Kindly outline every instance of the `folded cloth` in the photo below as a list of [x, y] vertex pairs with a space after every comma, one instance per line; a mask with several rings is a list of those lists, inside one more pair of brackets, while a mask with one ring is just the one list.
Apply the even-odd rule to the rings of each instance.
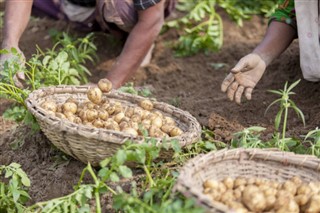
[[295, 6], [296, 16], [298, 28], [298, 34], [300, 50], [300, 64], [303, 74], [304, 78], [309, 81], [320, 81], [320, 46], [319, 35], [320, 31], [319, 14], [320, 8], [319, 0], [295, 0]]

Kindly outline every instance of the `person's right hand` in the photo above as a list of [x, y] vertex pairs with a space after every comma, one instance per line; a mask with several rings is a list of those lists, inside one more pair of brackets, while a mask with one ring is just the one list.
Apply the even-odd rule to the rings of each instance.
[[[18, 51], [18, 55], [15, 55], [11, 53], [5, 54], [0, 54], [0, 79], [1, 77], [1, 72], [3, 72], [3, 67], [4, 63], [8, 60], [16, 60], [19, 64], [21, 68], [24, 66], [25, 62], [25, 57], [23, 53], [18, 47], [13, 47]], [[14, 75], [13, 80], [15, 85], [20, 88], [23, 88], [23, 84], [21, 83], [25, 80], [25, 76], [23, 71], [19, 71]], [[3, 48], [9, 50], [12, 48]]]
[[261, 78], [266, 68], [266, 64], [264, 60], [257, 54], [251, 53], [242, 58], [231, 71], [222, 83], [221, 88], [222, 92], [227, 92], [227, 96], [231, 101], [235, 100], [239, 105], [241, 102], [241, 98], [244, 92], [246, 99], [251, 100], [253, 90], [256, 85]]

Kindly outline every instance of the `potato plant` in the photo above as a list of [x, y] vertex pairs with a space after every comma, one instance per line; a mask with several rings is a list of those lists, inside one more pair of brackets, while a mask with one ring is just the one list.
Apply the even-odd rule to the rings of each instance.
[[181, 135], [183, 132], [177, 125], [175, 120], [171, 117], [165, 115], [159, 111], [155, 110], [152, 101], [146, 99], [142, 100], [136, 105], [127, 105], [117, 101], [109, 99], [102, 94], [112, 91], [112, 83], [107, 79], [101, 79], [98, 83], [98, 87], [88, 88], [87, 95], [88, 100], [80, 102], [71, 97], [67, 99], [64, 103], [59, 104], [52, 100], [48, 100], [42, 103], [41, 106], [49, 114], [57, 116], [58, 118], [65, 119], [78, 124], [82, 124], [98, 128], [103, 128], [115, 131], [119, 131], [134, 136], [146, 136], [146, 134], [151, 137], [164, 138], [173, 137]]
[[270, 212], [283, 213], [287, 212], [296, 213], [302, 212], [303, 213], [312, 213], [320, 211], [320, 182], [304, 182], [298, 177], [296, 176], [282, 183], [276, 181], [260, 178], [251, 177], [251, 178], [238, 177], [234, 179], [229, 177], [224, 178], [221, 182], [213, 179], [205, 181], [203, 185], [204, 187], [204, 193], [213, 200], [225, 204], [231, 209], [238, 213], [255, 212]]

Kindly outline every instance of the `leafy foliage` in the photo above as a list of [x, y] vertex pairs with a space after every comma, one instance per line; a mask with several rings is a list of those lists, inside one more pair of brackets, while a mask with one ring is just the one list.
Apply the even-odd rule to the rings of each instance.
[[[25, 208], [24, 203], [30, 198], [26, 190], [27, 187], [30, 187], [30, 181], [25, 172], [21, 169], [19, 164], [15, 163], [11, 163], [10, 165], [6, 166], [0, 166], [0, 207], [0, 212], [16, 213], [17, 212], [19, 213], [24, 212]], [[4, 182], [1, 181], [4, 180]], [[5, 181], [8, 180], [8, 182]]]
[[218, 8], [223, 8], [228, 15], [241, 27], [244, 19], [249, 19], [254, 14], [263, 14], [270, 15], [272, 11], [276, 8], [276, 0], [264, 1], [252, 0], [254, 1], [238, 0], [225, 1], [223, 0], [204, 0], [200, 1], [180, 0], [177, 9], [188, 13], [181, 18], [167, 22], [165, 27], [170, 28], [184, 29], [178, 41], [175, 45], [177, 56], [186, 56], [195, 54], [202, 51], [206, 53], [219, 50], [222, 46], [223, 42], [223, 24], [221, 16], [217, 11]]
[[[0, 50], [0, 54], [11, 54], [14, 56], [4, 62], [1, 72], [0, 87], [0, 97], [2, 97], [15, 101], [17, 105], [13, 109], [9, 109], [5, 113], [5, 117], [14, 120], [18, 122], [22, 121], [33, 126], [36, 130], [38, 128], [32, 115], [27, 110], [25, 102], [26, 99], [31, 92], [41, 87], [66, 84], [78, 85], [87, 82], [87, 77], [90, 73], [88, 69], [83, 65], [88, 61], [94, 62], [95, 52], [96, 48], [92, 41], [94, 35], [90, 34], [83, 38], [73, 39], [67, 34], [63, 33], [61, 38], [57, 42], [52, 49], [45, 52], [38, 48], [37, 54], [35, 54], [25, 63], [25, 67], [21, 62], [21, 55], [16, 49], [12, 48], [10, 51], [5, 49]], [[24, 88], [21, 88], [16, 85], [14, 79], [18, 72], [23, 72], [26, 78]]]

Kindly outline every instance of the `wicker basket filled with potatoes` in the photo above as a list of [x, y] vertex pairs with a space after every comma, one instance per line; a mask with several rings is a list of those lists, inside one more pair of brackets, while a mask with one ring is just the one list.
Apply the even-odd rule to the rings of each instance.
[[249, 149], [241, 149], [223, 150], [196, 157], [186, 164], [182, 169], [175, 188], [187, 197], [194, 198], [198, 204], [206, 208], [208, 212], [249, 213], [249, 212], [296, 213], [320, 213], [320, 159], [313, 156], [305, 155], [297, 155], [292, 153], [273, 150]]
[[[139, 143], [150, 137], [154, 138], [160, 143], [163, 141], [178, 140], [182, 147], [192, 143], [200, 138], [201, 130], [200, 125], [194, 117], [189, 113], [165, 103], [155, 101], [139, 96], [112, 90], [112, 84], [106, 79], [101, 79], [96, 86], [62, 86], [42, 88], [31, 93], [26, 101], [28, 109], [35, 117], [40, 125], [41, 129], [51, 142], [62, 151], [85, 163], [89, 162], [94, 165], [98, 165], [101, 160], [114, 154], [119, 147], [124, 143], [129, 140]], [[161, 156], [167, 158], [171, 153], [170, 149], [167, 153], [164, 151]]]

